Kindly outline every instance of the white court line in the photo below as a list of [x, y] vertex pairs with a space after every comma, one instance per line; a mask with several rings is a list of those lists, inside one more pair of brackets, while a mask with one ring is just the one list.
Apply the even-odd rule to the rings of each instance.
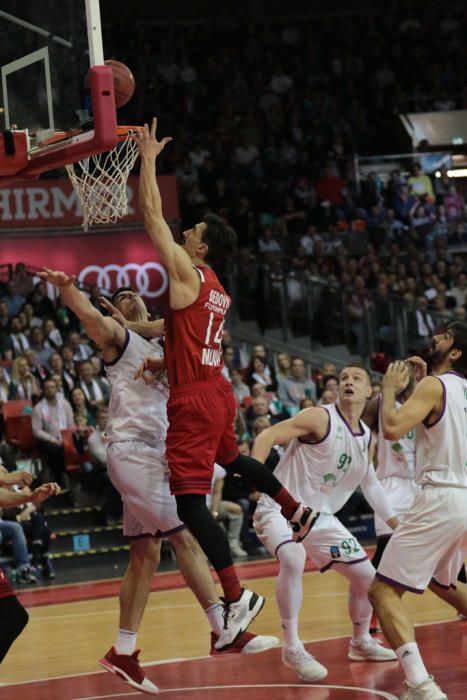
[[[84, 588], [102, 583], [121, 582], [122, 578], [110, 578], [108, 579], [100, 579], [83, 582], [80, 584], [75, 583], [63, 584], [58, 585], [55, 589], [50, 586], [42, 586], [38, 588], [30, 587], [18, 590], [19, 593], [35, 593], [44, 591], [51, 592], [64, 589], [80, 587]], [[35, 609], [41, 607], [47, 607], [63, 605], [77, 605], [89, 603], [91, 601], [117, 598], [118, 590], [114, 595], [110, 595], [91, 597], [79, 600], [73, 600], [62, 602], [48, 602], [43, 605], [34, 605], [29, 609]], [[178, 587], [165, 589], [163, 588], [158, 588], [150, 592], [150, 594], [156, 593], [167, 594], [176, 594], [183, 590], [187, 590], [186, 585]], [[254, 566], [257, 562], [253, 562], [237, 563], [237, 568], [243, 569]], [[245, 580], [249, 581], [257, 581], [270, 578], [274, 578], [274, 575], [266, 575], [260, 576]], [[169, 576], [177, 572], [171, 571], [165, 571], [163, 572], [157, 572], [157, 576], [160, 577]], [[303, 575], [313, 574], [323, 576], [319, 570], [313, 570], [311, 571], [305, 571]], [[344, 594], [316, 594], [316, 596], [339, 595]], [[304, 597], [313, 597], [312, 593]]]
[[[69, 674], [65, 675], [41, 678], [24, 681], [18, 681], [10, 683], [6, 682], [2, 683], [3, 687], [7, 686], [11, 687], [15, 686], [59, 680], [70, 678], [76, 678], [108, 672], [97, 670], [95, 671]], [[205, 659], [214, 658], [209, 655], [194, 657], [183, 657], [145, 662], [140, 664], [143, 667], [162, 665], [175, 663], [196, 661]], [[337, 635], [339, 636], [324, 637], [316, 639], [306, 640], [301, 640], [305, 644], [311, 644], [344, 639], [350, 639], [350, 635]], [[416, 623], [414, 627], [423, 627], [433, 625], [438, 625], [456, 622], [456, 618], [452, 619], [442, 620], [422, 623]], [[281, 648], [281, 645], [275, 648]], [[308, 687], [308, 683], [306, 686], [299, 687]]]
[[[29, 624], [37, 622], [49, 621], [87, 617], [88, 616], [115, 615], [115, 609], [109, 609], [111, 610], [69, 613], [60, 615], [55, 615], [36, 617], [30, 616]], [[149, 606], [145, 608], [145, 612], [149, 611], [170, 610], [190, 608], [199, 608], [199, 603], [193, 603], [169, 605], [161, 605]], [[302, 596], [305, 598], [318, 598], [341, 597], [347, 598], [348, 594], [347, 592], [341, 593], [342, 592], [334, 593], [310, 594]], [[91, 599], [85, 602], [95, 602], [96, 599]]]
[[[233, 685], [221, 685], [194, 687], [177, 688], [160, 690], [160, 694], [167, 693], [215, 690], [226, 690], [266, 688], [274, 689], [277, 688], [293, 688], [308, 689], [308, 688], [337, 690], [356, 691], [370, 694], [388, 700], [399, 700], [393, 694], [368, 688], [335, 685], [297, 684], [294, 683], [290, 684], [255, 684]], [[123, 693], [75, 698], [72, 700], [106, 700], [110, 698], [127, 697], [130, 695], [141, 695], [141, 692]]]

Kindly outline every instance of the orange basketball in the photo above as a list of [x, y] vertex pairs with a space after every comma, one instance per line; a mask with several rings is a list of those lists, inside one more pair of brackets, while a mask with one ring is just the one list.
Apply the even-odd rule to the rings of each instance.
[[131, 70], [124, 64], [115, 60], [106, 60], [105, 65], [112, 67], [115, 98], [116, 107], [119, 108], [126, 104], [132, 98], [135, 88], [135, 81]]

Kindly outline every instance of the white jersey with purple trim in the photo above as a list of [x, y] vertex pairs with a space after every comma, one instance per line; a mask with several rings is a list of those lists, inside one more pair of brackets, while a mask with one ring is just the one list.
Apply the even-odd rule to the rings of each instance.
[[431, 426], [421, 424], [417, 427], [416, 438], [416, 482], [421, 485], [448, 486], [467, 489], [467, 380], [461, 375], [454, 372], [448, 372], [437, 377], [443, 388], [443, 408], [442, 413], [438, 420]]
[[168, 423], [166, 406], [169, 393], [169, 387], [160, 381], [147, 385], [142, 378], [135, 380], [134, 376], [145, 356], [152, 355], [162, 356], [163, 352], [157, 340], [150, 341], [127, 329], [125, 342], [118, 359], [104, 366], [110, 386], [109, 417], [106, 430], [107, 442], [112, 443], [131, 440], [144, 441], [148, 446], [159, 447], [163, 453]]
[[[368, 450], [372, 431], [360, 420], [360, 431], [354, 434], [336, 404], [321, 407], [329, 413], [328, 433], [321, 441], [314, 443], [304, 442], [299, 439], [291, 440], [284, 455], [275, 469], [274, 474], [296, 499], [323, 513], [333, 514], [341, 508], [364, 479], [369, 469]], [[263, 494], [257, 507], [279, 507], [271, 498]]]
[[[396, 476], [405, 479], [415, 480], [415, 428], [411, 429], [408, 433], [398, 440], [390, 440], [384, 439], [381, 418], [381, 407], [379, 404], [378, 417], [377, 469], [376, 472], [378, 480]], [[402, 404], [396, 401], [397, 410], [399, 410]]]

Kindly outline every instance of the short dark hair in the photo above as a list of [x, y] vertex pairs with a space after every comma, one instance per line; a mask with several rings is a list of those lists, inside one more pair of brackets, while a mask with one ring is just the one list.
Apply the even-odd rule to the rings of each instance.
[[338, 384], [339, 382], [339, 377], [334, 374], [327, 374], [323, 376], [322, 381], [322, 386], [325, 387], [326, 383], [330, 380], [335, 380]]
[[123, 292], [128, 291], [132, 292], [136, 291], [131, 287], [127, 286], [122, 286], [124, 287], [119, 287], [113, 294], [111, 297], [110, 302], [114, 305], [115, 305], [115, 301], [118, 295]]
[[459, 321], [452, 321], [447, 324], [446, 330], [453, 334], [454, 340], [452, 347], [461, 351], [461, 356], [454, 362], [452, 364], [453, 369], [467, 377], [467, 322]]
[[203, 217], [202, 222], [206, 224], [206, 228], [202, 236], [202, 242], [208, 246], [208, 252], [205, 259], [209, 262], [221, 262], [225, 260], [235, 253], [237, 249], [237, 235], [232, 227], [228, 224], [226, 220], [216, 214], [210, 213]]
[[368, 381], [370, 385], [372, 384], [372, 380], [371, 375], [369, 371], [363, 364], [356, 362], [349, 362], [351, 363], [347, 363], [340, 371], [340, 375], [345, 369], [352, 368], [357, 368], [362, 370], [366, 373]]

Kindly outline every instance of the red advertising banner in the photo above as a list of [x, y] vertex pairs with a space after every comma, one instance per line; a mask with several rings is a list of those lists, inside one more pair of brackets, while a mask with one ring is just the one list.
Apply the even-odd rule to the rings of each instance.
[[33, 235], [26, 237], [1, 236], [0, 253], [0, 264], [15, 264], [23, 261], [28, 267], [39, 268], [45, 266], [75, 275], [84, 284], [96, 284], [102, 289], [112, 293], [118, 286], [133, 286], [148, 300], [161, 301], [168, 288], [168, 277], [165, 269], [161, 264], [146, 232], [142, 231], [112, 231], [100, 232], [96, 232], [46, 236]]
[[[0, 187], [0, 229], [23, 229], [28, 228], [80, 226], [82, 222], [82, 210], [77, 196], [68, 178], [41, 180], [30, 182], [21, 182], [5, 187]], [[164, 214], [167, 221], [174, 222], [178, 220], [179, 213], [176, 180], [174, 175], [157, 177], [164, 205]], [[138, 187], [139, 177], [130, 175], [127, 186], [127, 192], [129, 212], [122, 222], [142, 222], [142, 216], [139, 210], [139, 194]]]

